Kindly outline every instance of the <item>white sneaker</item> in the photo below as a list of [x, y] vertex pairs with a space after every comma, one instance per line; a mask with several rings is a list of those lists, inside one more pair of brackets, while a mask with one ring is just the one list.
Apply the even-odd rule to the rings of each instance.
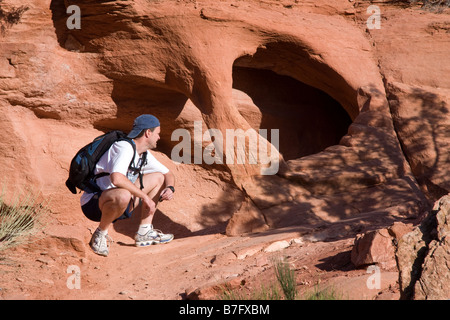
[[97, 229], [92, 236], [90, 243], [89, 242], [90, 246], [95, 253], [99, 255], [106, 256], [109, 254], [109, 243], [113, 241], [112, 240], [107, 234], [105, 235], [103, 234]]
[[142, 235], [138, 233], [136, 233], [135, 240], [135, 245], [140, 247], [145, 246], [150, 246], [148, 245], [167, 243], [173, 240], [175, 235], [171, 234], [165, 234], [160, 231], [161, 230], [154, 229], [149, 230], [145, 235]]

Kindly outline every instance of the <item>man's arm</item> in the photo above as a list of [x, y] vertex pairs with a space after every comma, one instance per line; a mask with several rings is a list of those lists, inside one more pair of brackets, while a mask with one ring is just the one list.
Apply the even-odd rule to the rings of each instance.
[[111, 181], [116, 187], [125, 189], [129, 191], [132, 195], [138, 198], [141, 198], [144, 203], [150, 208], [153, 209], [156, 205], [153, 200], [149, 198], [147, 194], [146, 194], [130, 181], [126, 176], [121, 173], [117, 172], [113, 172], [110, 176]]
[[174, 192], [168, 186], [175, 187], [175, 177], [171, 171], [168, 171], [165, 175], [164, 173], [165, 181], [165, 188], [161, 193], [160, 197], [160, 201], [167, 200], [171, 200], [173, 197]]

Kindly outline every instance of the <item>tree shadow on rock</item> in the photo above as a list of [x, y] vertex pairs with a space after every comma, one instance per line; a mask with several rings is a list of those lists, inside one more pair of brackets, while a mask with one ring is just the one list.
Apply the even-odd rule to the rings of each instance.
[[445, 167], [450, 162], [448, 139], [450, 132], [448, 122], [450, 109], [443, 97], [434, 92], [415, 87], [398, 86], [393, 84], [389, 84], [387, 92], [394, 123], [404, 153], [419, 184], [432, 203], [450, 191], [450, 185], [446, 176]]

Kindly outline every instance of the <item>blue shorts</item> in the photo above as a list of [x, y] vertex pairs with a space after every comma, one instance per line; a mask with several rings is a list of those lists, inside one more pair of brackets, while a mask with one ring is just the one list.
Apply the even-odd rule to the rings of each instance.
[[[99, 207], [99, 199], [101, 195], [102, 191], [94, 193], [93, 197], [85, 204], [81, 207], [82, 211], [87, 218], [93, 221], [100, 222], [102, 214], [102, 213]], [[118, 219], [119, 220], [130, 218], [133, 210], [133, 199], [131, 199], [129, 204], [124, 212], [120, 217], [113, 221], [115, 223]]]

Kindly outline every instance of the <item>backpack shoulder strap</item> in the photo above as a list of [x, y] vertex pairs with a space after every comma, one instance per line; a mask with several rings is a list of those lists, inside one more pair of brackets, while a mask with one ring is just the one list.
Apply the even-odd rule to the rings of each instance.
[[126, 141], [130, 143], [133, 149], [133, 156], [129, 166], [130, 168], [134, 162], [136, 151], [136, 147], [135, 143], [132, 139], [125, 137], [118, 140], [119, 141]]
[[140, 164], [139, 171], [140, 189], [142, 190], [144, 188], [143, 181], [142, 167], [146, 164], [147, 160], [147, 153], [149, 151], [144, 152], [141, 159], [142, 159], [141, 166]]
[[[144, 188], [143, 181], [142, 167], [145, 165], [147, 156], [147, 152], [148, 151], [144, 152], [142, 156], [140, 165], [138, 169], [139, 170], [138, 174], [139, 172], [140, 189], [142, 190]], [[132, 146], [134, 151], [132, 159], [129, 166], [130, 168], [133, 165], [136, 153], [136, 147], [135, 143], [132, 139], [126, 138], [124, 138], [120, 140], [123, 140], [128, 141]]]
[[[125, 136], [119, 138], [114, 142], [122, 141], [126, 141], [130, 143], [133, 149], [133, 155], [131, 161], [129, 165], [129, 168], [133, 165], [135, 157], [136, 151], [136, 146], [133, 140], [130, 139]], [[100, 173], [98, 174], [93, 176], [91, 180], [96, 184], [95, 181], [97, 179], [104, 176], [109, 175], [109, 173]], [[118, 133], [121, 134], [122, 134], [122, 132]], [[97, 188], [99, 189], [98, 186]]]

